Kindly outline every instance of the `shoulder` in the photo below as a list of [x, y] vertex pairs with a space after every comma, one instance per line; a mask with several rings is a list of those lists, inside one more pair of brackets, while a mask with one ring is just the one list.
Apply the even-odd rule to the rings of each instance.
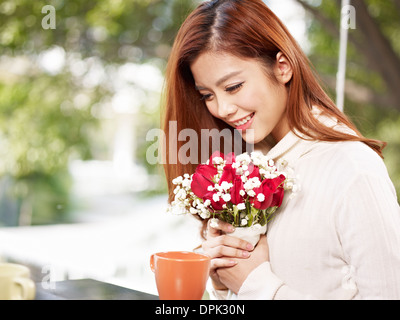
[[362, 200], [365, 205], [379, 204], [380, 208], [390, 208], [391, 213], [395, 210], [399, 211], [396, 191], [385, 164], [382, 158], [371, 148], [361, 142], [340, 142], [334, 143], [318, 142], [313, 150], [304, 159], [303, 165], [307, 167], [306, 171], [309, 176], [313, 176], [314, 182], [323, 189], [326, 194], [334, 195], [335, 199], [341, 199], [340, 202], [347, 200], [352, 201], [357, 198]]
[[297, 165], [297, 169], [303, 176], [307, 176], [307, 180], [312, 179], [322, 185], [327, 185], [336, 189], [338, 193], [352, 185], [356, 181], [363, 181], [367, 180], [373, 182], [378, 188], [378, 185], [384, 185], [394, 192], [394, 187], [383, 159], [371, 148], [361, 142], [336, 142], [332, 143], [324, 142], [317, 142], [311, 150], [301, 158]]
[[355, 142], [348, 141], [344, 142], [334, 142], [330, 143], [326, 142], [318, 142], [313, 151], [309, 153], [309, 157], [316, 159], [325, 166], [339, 169], [349, 175], [355, 174], [382, 174], [387, 175], [387, 170], [383, 160], [375, 151], [362, 142]]

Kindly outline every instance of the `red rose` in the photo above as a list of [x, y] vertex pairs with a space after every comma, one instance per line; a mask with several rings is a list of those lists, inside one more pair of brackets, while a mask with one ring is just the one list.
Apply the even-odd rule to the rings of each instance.
[[211, 156], [209, 160], [209, 165], [212, 166], [210, 165], [215, 165], [214, 160], [214, 158], [219, 157], [223, 159], [225, 158], [225, 155], [222, 153], [218, 151], [215, 151]]
[[[256, 196], [250, 199], [250, 200], [254, 207], [255, 208], [259, 210], [264, 210], [270, 207], [273, 199], [274, 190], [271, 181], [273, 180], [269, 179], [264, 179], [266, 180], [263, 180], [260, 187], [252, 189], [256, 192]], [[263, 201], [259, 201], [258, 197], [256, 197], [260, 194], [264, 194], [264, 199]]]
[[261, 178], [259, 172], [259, 168], [256, 166], [251, 162], [250, 162], [248, 166], [248, 170], [250, 174], [247, 178], [250, 179], [256, 177], [258, 177], [261, 181]]
[[280, 207], [282, 204], [284, 193], [283, 183], [285, 179], [285, 177], [284, 175], [280, 175], [280, 176], [274, 179], [273, 179], [275, 187], [275, 191], [271, 205], [273, 207]]
[[226, 164], [233, 164], [236, 160], [235, 155], [232, 151], [232, 153], [230, 153], [224, 157], [224, 159], [226, 162]]
[[272, 199], [271, 207], [280, 207], [282, 204], [283, 199], [284, 195], [284, 191], [283, 187], [279, 187], [276, 191], [273, 196], [273, 201]]
[[194, 194], [200, 198], [204, 199], [205, 195], [210, 192], [208, 189], [209, 186], [214, 186], [213, 178], [217, 173], [217, 169], [212, 165], [208, 165], [200, 164], [196, 169], [196, 170], [192, 178], [191, 187], [192, 190]]
[[231, 202], [235, 205], [236, 205], [240, 203], [244, 203], [245, 201], [245, 199], [240, 195], [240, 191], [242, 190], [244, 191], [243, 181], [242, 180], [240, 176], [235, 176], [235, 178], [233, 181], [233, 186], [230, 191], [231, 198]]
[[226, 203], [222, 198], [223, 197], [219, 197], [219, 200], [217, 201], [214, 200], [214, 194], [216, 194], [216, 192], [209, 192], [205, 195], [204, 200], [209, 200], [211, 201], [211, 205], [214, 210], [217, 211], [223, 210], [223, 206], [227, 204]]
[[225, 181], [230, 183], [235, 179], [236, 175], [236, 169], [231, 166], [233, 165], [229, 164], [226, 164], [223, 169], [223, 170], [219, 183], [221, 186], [221, 183]]

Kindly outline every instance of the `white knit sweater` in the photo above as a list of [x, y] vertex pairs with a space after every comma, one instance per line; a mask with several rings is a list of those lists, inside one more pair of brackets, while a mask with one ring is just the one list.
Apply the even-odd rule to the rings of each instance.
[[306, 141], [289, 132], [268, 154], [276, 161], [285, 160], [294, 171], [301, 189], [293, 198], [286, 196], [277, 216], [268, 226], [267, 236], [270, 253], [270, 262], [266, 262], [253, 270], [241, 287], [237, 296], [221, 291], [216, 292], [217, 298], [262, 299], [400, 299], [400, 210], [395, 190], [383, 161], [374, 151], [361, 142], [346, 142], [334, 143]]

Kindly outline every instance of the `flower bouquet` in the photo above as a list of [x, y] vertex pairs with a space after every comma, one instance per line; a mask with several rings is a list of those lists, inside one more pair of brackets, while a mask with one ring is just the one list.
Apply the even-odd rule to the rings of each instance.
[[[250, 242], [254, 245], [258, 242], [261, 234], [265, 234], [268, 222], [282, 203], [285, 189], [291, 188], [285, 173], [279, 171], [272, 160], [258, 152], [246, 153], [236, 156], [232, 153], [226, 156], [219, 152], [215, 152], [205, 164], [200, 164], [193, 175], [186, 174], [176, 178], [172, 182], [176, 186], [174, 191], [175, 197], [169, 209], [179, 213], [189, 213], [198, 215], [203, 219], [211, 219], [212, 227], [220, 220], [230, 223], [236, 229], [232, 236], [237, 236]], [[250, 233], [249, 238], [243, 234], [246, 227], [245, 233]]]

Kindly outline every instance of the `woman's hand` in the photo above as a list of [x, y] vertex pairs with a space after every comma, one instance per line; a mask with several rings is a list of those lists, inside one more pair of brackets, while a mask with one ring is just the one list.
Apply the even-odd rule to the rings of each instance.
[[269, 260], [269, 249], [266, 236], [263, 235], [248, 259], [243, 259], [237, 260], [237, 264], [233, 267], [228, 268], [224, 267], [215, 270], [216, 276], [221, 283], [237, 294], [244, 281], [245, 281], [250, 273], [257, 267], [263, 263]]
[[220, 290], [228, 289], [220, 280], [217, 270], [220, 268], [228, 269], [236, 265], [238, 261], [233, 258], [240, 258], [245, 259], [249, 258], [253, 249], [254, 249], [252, 245], [246, 241], [227, 235], [235, 230], [229, 223], [218, 221], [218, 227], [215, 228], [210, 226], [210, 219], [207, 229], [207, 240], [202, 243], [203, 252], [212, 258], [211, 262], [210, 275], [215, 289]]

